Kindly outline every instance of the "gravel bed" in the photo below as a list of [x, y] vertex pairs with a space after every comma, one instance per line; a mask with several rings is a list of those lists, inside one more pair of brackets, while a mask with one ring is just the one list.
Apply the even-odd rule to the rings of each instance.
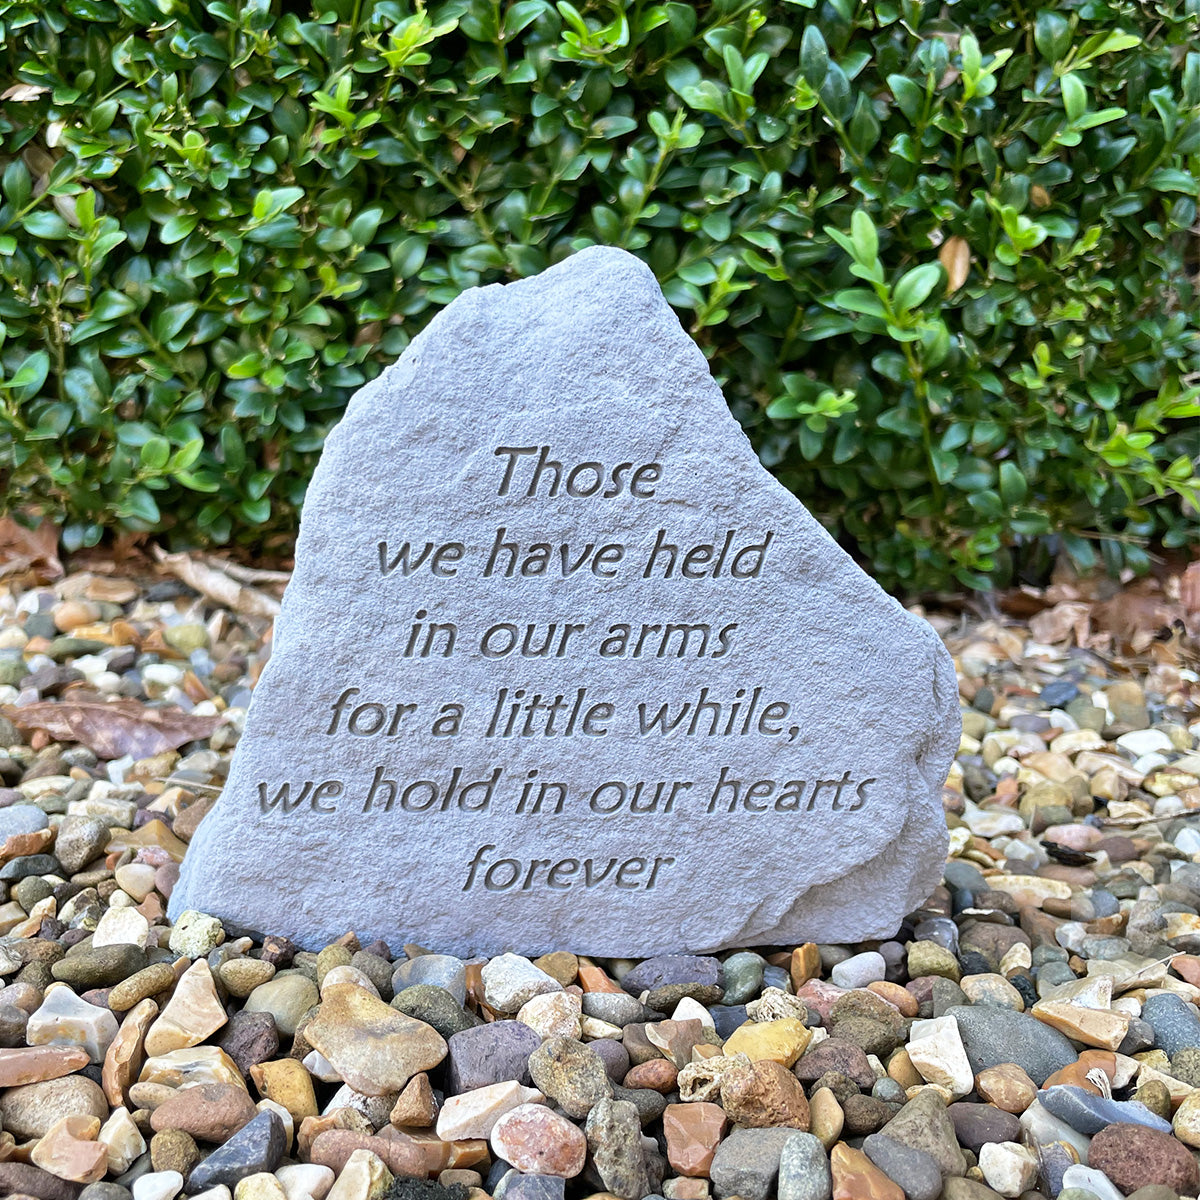
[[1150, 646], [1136, 667], [1075, 646], [1063, 622], [1025, 624], [934, 619], [959, 667], [964, 736], [943, 795], [952, 848], [941, 887], [884, 943], [750, 947], [713, 956], [668, 955], [644, 961], [585, 959], [564, 946], [544, 955], [462, 962], [431, 946], [362, 944], [352, 930], [315, 954], [276, 936], [247, 936], [198, 911], [169, 924], [164, 911], [190, 840], [219, 793], [270, 643], [271, 597], [240, 588], [248, 613], [223, 607], [182, 583], [80, 572], [0, 599], [0, 1195], [56, 1200], [376, 1200], [559, 1200], [592, 1197], [680, 1200], [993, 1200], [1168, 1200], [1200, 1191], [1200, 686], [1172, 646]]

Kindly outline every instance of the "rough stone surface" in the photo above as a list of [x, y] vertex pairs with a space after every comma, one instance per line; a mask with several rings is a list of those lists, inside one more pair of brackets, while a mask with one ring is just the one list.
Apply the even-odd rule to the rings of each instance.
[[1088, 1164], [1101, 1171], [1119, 1188], [1127, 1194], [1147, 1184], [1165, 1185], [1184, 1195], [1195, 1195], [1200, 1184], [1200, 1170], [1195, 1157], [1186, 1147], [1169, 1135], [1137, 1125], [1119, 1124], [1110, 1126], [1094, 1136], [1089, 1147]]
[[[955, 669], [935, 632], [886, 595], [762, 467], [648, 268], [625, 251], [593, 247], [531, 279], [466, 292], [439, 314], [386, 373], [359, 392], [329, 439], [306, 499], [295, 569], [226, 787], [192, 839], [168, 912], [196, 909], [318, 949], [352, 927], [363, 940], [412, 934], [450, 954], [497, 953], [513, 945], [605, 956], [888, 937], [940, 880], [947, 842], [939, 795], [960, 733]], [[523, 786], [534, 767], [548, 787], [539, 819], [516, 812]], [[546, 816], [561, 797], [549, 781], [565, 784], [564, 815], [550, 838]], [[641, 734], [665, 705], [674, 731]], [[395, 664], [402, 660], [406, 712], [396, 713]], [[331, 849], [353, 872], [328, 870]]]

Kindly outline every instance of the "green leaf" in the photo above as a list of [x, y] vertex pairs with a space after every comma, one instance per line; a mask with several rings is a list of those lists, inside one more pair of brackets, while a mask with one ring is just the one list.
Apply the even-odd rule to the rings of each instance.
[[805, 27], [801, 40], [800, 55], [801, 72], [808, 86], [818, 92], [825, 81], [829, 66], [829, 57], [827, 45], [819, 28], [814, 24], [810, 24]]
[[851, 218], [851, 238], [855, 260], [865, 266], [872, 264], [878, 256], [878, 236], [874, 224], [868, 214], [863, 209], [856, 209]]
[[157, 472], [166, 467], [171, 451], [169, 442], [163, 437], [156, 435], [149, 438], [141, 447], [139, 457], [142, 466], [150, 471]]
[[1005, 461], [1000, 464], [999, 471], [999, 488], [1001, 497], [1005, 505], [1012, 507], [1022, 503], [1028, 494], [1028, 486], [1024, 475], [1014, 462]]
[[1067, 73], [1059, 80], [1064, 104], [1064, 108], [1069, 121], [1076, 122], [1083, 116], [1087, 103], [1087, 92], [1085, 86], [1074, 73]]
[[920, 306], [928, 297], [941, 278], [941, 267], [935, 263], [925, 263], [907, 271], [897, 282], [893, 290], [893, 301], [896, 307], [902, 310], [911, 310]]

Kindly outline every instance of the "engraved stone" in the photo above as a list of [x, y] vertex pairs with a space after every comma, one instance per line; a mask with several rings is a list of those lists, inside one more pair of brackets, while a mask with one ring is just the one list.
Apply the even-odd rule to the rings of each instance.
[[172, 917], [192, 908], [318, 949], [348, 929], [397, 945], [417, 935], [433, 949], [462, 956], [561, 949], [608, 957], [889, 937], [939, 881], [947, 841], [939, 793], [960, 734], [954, 666], [933, 630], [886, 595], [762, 467], [646, 265], [624, 251], [593, 247], [530, 279], [466, 292], [431, 322], [394, 366], [359, 392], [329, 440], [308, 493], [292, 579], [227, 786], [195, 835], [169, 904]]

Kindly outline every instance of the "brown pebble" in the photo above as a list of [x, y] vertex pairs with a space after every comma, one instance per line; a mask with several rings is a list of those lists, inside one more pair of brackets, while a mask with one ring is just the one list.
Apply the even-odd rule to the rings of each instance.
[[195, 1141], [191, 1135], [180, 1129], [169, 1129], [155, 1133], [150, 1142], [151, 1163], [155, 1171], [178, 1171], [186, 1179], [192, 1169], [200, 1159], [200, 1152]]
[[329, 1167], [336, 1173], [341, 1172], [352, 1153], [359, 1149], [366, 1149], [378, 1155], [395, 1175], [424, 1179], [427, 1175], [427, 1157], [413, 1140], [394, 1130], [395, 1137], [378, 1137], [341, 1129], [333, 1129], [321, 1133], [313, 1140], [309, 1152], [309, 1162]]
[[176, 982], [176, 975], [173, 966], [168, 963], [156, 963], [138, 971], [111, 988], [108, 997], [108, 1006], [116, 1012], [123, 1012], [132, 1008], [142, 1000], [154, 996], [174, 986]]
[[678, 1076], [678, 1069], [670, 1060], [659, 1058], [632, 1067], [623, 1080], [623, 1087], [634, 1089], [646, 1088], [665, 1094], [674, 1090]]
[[255, 1105], [245, 1090], [229, 1083], [207, 1083], [179, 1090], [170, 1098], [155, 1108], [151, 1118], [151, 1127], [157, 1131], [174, 1129], [183, 1131], [200, 1140], [220, 1144], [228, 1140], [257, 1114]]

